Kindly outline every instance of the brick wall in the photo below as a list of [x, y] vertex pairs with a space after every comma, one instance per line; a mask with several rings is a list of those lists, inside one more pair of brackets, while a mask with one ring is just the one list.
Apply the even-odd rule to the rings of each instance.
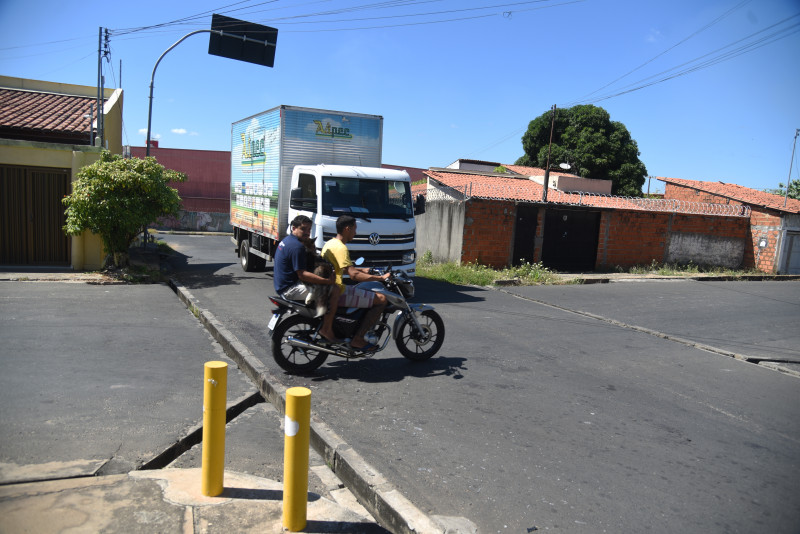
[[[748, 269], [754, 267], [760, 271], [770, 273], [777, 273], [777, 253], [782, 233], [781, 226], [781, 217], [771, 210], [751, 206], [750, 225], [750, 244], [745, 251], [746, 265]], [[766, 238], [766, 246], [762, 248], [758, 244]]]
[[649, 264], [654, 261], [661, 263], [667, 262], [671, 234], [692, 235], [707, 239], [717, 238], [731, 243], [747, 238], [749, 225], [747, 219], [739, 217], [729, 217], [694, 215], [659, 212], [612, 210], [602, 212], [600, 224], [597, 259], [596, 264], [598, 269], [612, 269], [617, 266], [624, 267]]
[[[604, 210], [601, 215], [596, 265], [596, 269], [613, 269], [618, 266], [625, 267], [650, 264], [654, 260], [659, 263], [667, 262], [670, 246], [670, 235], [694, 236], [699, 239], [716, 240], [725, 243], [738, 242], [741, 250], [741, 242], [750, 243], [750, 222], [748, 218], [682, 214], [633, 210]], [[513, 231], [516, 209], [514, 202], [472, 199], [465, 203], [461, 263], [475, 262], [499, 268], [509, 266], [513, 247]], [[544, 231], [544, 209], [540, 208], [539, 212], [534, 257], [534, 261], [540, 261]], [[751, 247], [745, 246], [744, 261], [747, 261], [747, 251]]]
[[[779, 213], [773, 210], [750, 205], [751, 211], [747, 245], [744, 250], [743, 269], [756, 269], [763, 272], [772, 273], [777, 272], [777, 253], [781, 236], [781, 217]], [[665, 193], [665, 198], [698, 202], [738, 205], [744, 205], [741, 202], [710, 193], [666, 182]], [[759, 247], [759, 243], [766, 238], [766, 247]]]
[[476, 199], [466, 202], [466, 208], [464, 219], [463, 241], [461, 259], [461, 263], [476, 262], [498, 268], [509, 265], [513, 244], [512, 240], [515, 217], [515, 206], [512, 202]]

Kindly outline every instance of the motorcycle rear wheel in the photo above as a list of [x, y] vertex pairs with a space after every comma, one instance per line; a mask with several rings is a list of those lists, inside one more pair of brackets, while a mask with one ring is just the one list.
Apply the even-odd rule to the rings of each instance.
[[306, 374], [320, 367], [327, 359], [328, 353], [288, 345], [288, 338], [292, 337], [311, 342], [313, 335], [316, 330], [318, 321], [297, 315], [292, 315], [279, 323], [273, 332], [272, 339], [272, 352], [275, 362], [283, 369], [292, 374]]
[[429, 359], [438, 352], [444, 342], [445, 328], [441, 316], [433, 310], [426, 310], [419, 313], [418, 320], [422, 329], [421, 335], [415, 335], [413, 322], [407, 318], [399, 324], [396, 334], [396, 345], [399, 351], [404, 357], [416, 361], [423, 361]]

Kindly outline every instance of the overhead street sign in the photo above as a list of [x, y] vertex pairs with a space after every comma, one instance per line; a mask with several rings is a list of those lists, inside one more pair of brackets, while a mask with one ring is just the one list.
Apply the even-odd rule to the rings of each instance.
[[270, 27], [236, 19], [213, 13], [208, 54], [244, 61], [273, 68], [277, 41], [278, 29]]

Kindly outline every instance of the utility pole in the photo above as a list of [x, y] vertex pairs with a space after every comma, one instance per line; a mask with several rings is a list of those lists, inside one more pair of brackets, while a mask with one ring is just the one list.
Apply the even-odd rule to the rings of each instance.
[[[101, 124], [100, 115], [102, 114], [103, 106], [102, 84], [101, 80], [102, 76], [102, 40], [103, 28], [99, 26], [98, 43], [98, 67], [97, 90], [97, 108], [98, 112], [97, 121], [97, 133], [94, 139], [101, 138]], [[102, 147], [102, 140], [101, 145]]]
[[791, 184], [791, 175], [794, 158], [797, 138], [800, 133], [800, 129], [796, 129], [796, 132], [794, 138], [793, 148], [792, 155], [790, 163], [790, 167], [789, 174], [787, 182], [785, 197], [784, 204], [784, 208], [787, 206], [789, 189]]
[[547, 197], [549, 185], [550, 160], [552, 141], [556, 112], [556, 105], [554, 104], [551, 108], [551, 121], [550, 138], [548, 148], [548, 153], [543, 184], [543, 190], [542, 201], [547, 203]]

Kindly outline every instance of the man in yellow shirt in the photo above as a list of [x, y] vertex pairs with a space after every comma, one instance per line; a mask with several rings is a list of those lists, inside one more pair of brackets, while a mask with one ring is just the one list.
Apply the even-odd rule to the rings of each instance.
[[342, 275], [347, 274], [354, 282], [381, 281], [389, 277], [390, 272], [380, 276], [370, 274], [368, 269], [356, 267], [351, 260], [346, 244], [353, 240], [356, 234], [357, 224], [355, 218], [349, 215], [342, 215], [336, 220], [337, 236], [326, 243], [322, 250], [322, 256], [333, 265], [336, 277], [336, 282], [342, 292], [337, 304], [329, 313], [335, 313], [338, 306], [364, 308], [370, 309], [365, 316], [361, 326], [349, 344], [354, 348], [368, 352], [376, 350], [377, 346], [367, 342], [363, 335], [376, 323], [387, 303], [387, 299], [384, 295], [350, 286], [345, 286], [342, 281]]

